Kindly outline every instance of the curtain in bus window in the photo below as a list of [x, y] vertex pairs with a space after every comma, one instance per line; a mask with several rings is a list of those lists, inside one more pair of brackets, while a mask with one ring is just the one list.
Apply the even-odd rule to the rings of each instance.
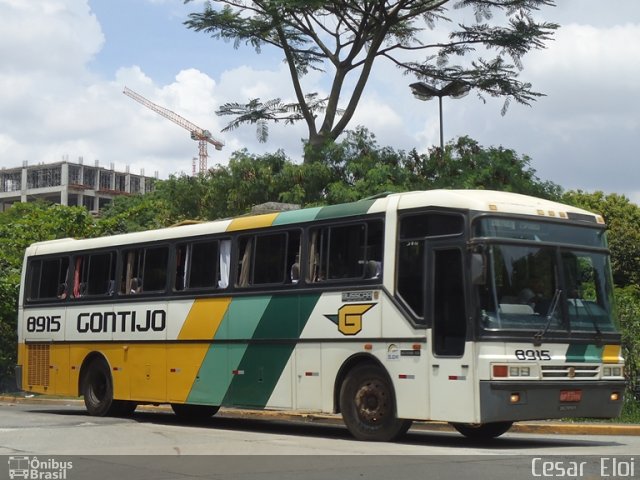
[[231, 247], [231, 240], [227, 239], [220, 242], [219, 248], [220, 278], [218, 282], [218, 288], [227, 288], [229, 284], [230, 267]]
[[80, 256], [75, 258], [75, 264], [73, 282], [73, 297], [78, 299], [81, 295], [81, 272], [83, 261], [83, 257]]
[[141, 289], [141, 283], [139, 279], [141, 272], [140, 264], [141, 262], [141, 250], [129, 250], [122, 256], [123, 260], [121, 286], [121, 293], [126, 295], [139, 293]]
[[238, 286], [249, 286], [249, 280], [251, 264], [251, 255], [253, 240], [252, 238], [247, 238], [242, 255], [239, 278], [238, 279]]
[[308, 279], [310, 282], [314, 282], [318, 281], [319, 273], [319, 257], [318, 248], [319, 250], [318, 241], [319, 233], [316, 229], [315, 231], [311, 232], [311, 236], [309, 250], [308, 275]]

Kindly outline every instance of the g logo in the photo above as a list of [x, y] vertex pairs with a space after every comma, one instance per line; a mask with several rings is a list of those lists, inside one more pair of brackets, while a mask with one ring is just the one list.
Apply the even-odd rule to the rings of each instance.
[[344, 335], [357, 335], [362, 329], [362, 315], [372, 308], [376, 304], [349, 304], [341, 307], [338, 311], [338, 330]]

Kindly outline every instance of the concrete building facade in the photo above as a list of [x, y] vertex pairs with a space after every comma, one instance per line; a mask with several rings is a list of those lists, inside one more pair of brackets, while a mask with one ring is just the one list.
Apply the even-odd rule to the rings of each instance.
[[157, 177], [146, 177], [142, 171], [140, 175], [131, 174], [128, 169], [124, 172], [115, 171], [112, 164], [110, 169], [98, 166], [98, 162], [93, 166], [84, 165], [81, 158], [77, 164], [65, 160], [57, 163], [32, 165], [23, 164], [22, 168], [0, 168], [0, 211], [4, 211], [16, 202], [28, 202], [40, 199], [54, 203], [72, 206], [83, 206], [93, 212], [97, 212], [116, 196], [132, 194], [144, 194], [151, 191]]

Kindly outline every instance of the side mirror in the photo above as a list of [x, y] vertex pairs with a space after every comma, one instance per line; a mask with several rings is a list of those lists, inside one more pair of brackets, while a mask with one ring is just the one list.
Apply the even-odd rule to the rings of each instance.
[[485, 256], [481, 253], [472, 253], [471, 260], [471, 279], [473, 285], [486, 285], [486, 265]]

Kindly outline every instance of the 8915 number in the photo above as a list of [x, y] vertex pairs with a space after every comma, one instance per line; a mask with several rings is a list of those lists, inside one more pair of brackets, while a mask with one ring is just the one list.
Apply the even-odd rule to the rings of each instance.
[[527, 349], [529, 350], [517, 349], [514, 353], [518, 360], [525, 360], [536, 361], [534, 360], [550, 361], [551, 359], [550, 350], [539, 350]]
[[27, 318], [26, 328], [28, 332], [32, 333], [49, 332], [56, 332], [60, 331], [61, 325], [61, 321], [60, 323], [61, 316], [57, 315], [52, 316], [40, 316], [36, 317], [32, 316]]

